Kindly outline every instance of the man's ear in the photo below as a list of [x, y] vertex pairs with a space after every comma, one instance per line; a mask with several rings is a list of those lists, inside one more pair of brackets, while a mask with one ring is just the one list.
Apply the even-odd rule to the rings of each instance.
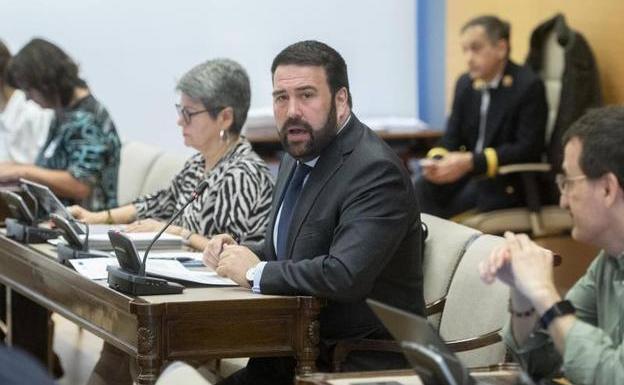
[[612, 207], [622, 195], [622, 189], [619, 183], [618, 178], [612, 173], [610, 172], [603, 176], [604, 180], [604, 196], [607, 207]]
[[345, 118], [348, 112], [348, 89], [345, 87], [343, 87], [337, 91], [334, 98], [334, 101], [336, 105], [337, 116], [339, 120]]
[[504, 39], [499, 39], [495, 44], [496, 51], [498, 56], [499, 60], [503, 60], [507, 58], [509, 53], [509, 43]]

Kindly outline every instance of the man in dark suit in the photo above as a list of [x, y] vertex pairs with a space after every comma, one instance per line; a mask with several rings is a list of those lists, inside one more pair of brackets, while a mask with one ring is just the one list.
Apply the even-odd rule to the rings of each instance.
[[539, 161], [544, 151], [545, 128], [548, 114], [544, 86], [539, 77], [527, 68], [520, 67], [509, 59], [509, 24], [493, 16], [482, 16], [469, 21], [462, 29], [461, 39], [462, 47], [469, 70], [457, 80], [451, 113], [440, 147], [433, 148], [428, 155], [428, 159], [421, 161], [422, 175], [416, 182], [416, 190], [422, 211], [438, 216], [447, 218], [474, 208], [480, 211], [489, 211], [523, 204], [523, 192], [519, 177], [497, 175], [497, 169], [501, 165]]
[[[285, 153], [280, 166], [270, 219], [264, 242], [256, 245], [237, 245], [229, 235], [217, 235], [205, 249], [205, 262], [215, 267], [219, 274], [262, 294], [311, 295], [329, 300], [320, 313], [320, 346], [319, 369], [328, 371], [331, 348], [340, 340], [356, 338], [390, 339], [387, 331], [363, 301], [370, 297], [418, 314], [424, 314], [420, 217], [414, 192], [407, 172], [393, 150], [351, 112], [351, 99], [345, 62], [335, 49], [317, 41], [303, 41], [287, 47], [275, 58], [272, 66], [274, 115]], [[247, 367], [225, 380], [222, 384], [292, 384], [295, 363], [293, 358], [252, 358]], [[361, 352], [349, 354], [343, 370], [367, 370], [406, 367], [407, 363], [400, 353]]]

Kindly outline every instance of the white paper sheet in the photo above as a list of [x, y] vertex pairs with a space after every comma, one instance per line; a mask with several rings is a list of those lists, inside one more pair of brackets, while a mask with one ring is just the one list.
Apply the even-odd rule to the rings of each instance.
[[[148, 257], [147, 265], [146, 269], [148, 273], [164, 277], [207, 285], [237, 286], [234, 282], [229, 279], [218, 276], [214, 271], [204, 270], [189, 270], [177, 260], [163, 259], [152, 259]], [[68, 260], [74, 268], [82, 275], [90, 279], [105, 279], [109, 276], [106, 269], [108, 265], [118, 266], [117, 258], [86, 258]], [[176, 255], [185, 254], [186, 253], [170, 253]], [[192, 253], [196, 255], [202, 253]]]

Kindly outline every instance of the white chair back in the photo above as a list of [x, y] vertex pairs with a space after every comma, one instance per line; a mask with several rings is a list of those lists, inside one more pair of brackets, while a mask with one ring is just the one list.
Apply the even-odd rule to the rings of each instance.
[[[484, 284], [479, 277], [478, 268], [479, 262], [488, 256], [494, 248], [504, 243], [504, 239], [498, 236], [488, 235], [481, 235], [469, 245], [456, 270], [448, 291], [446, 304], [441, 319], [439, 332], [443, 340], [447, 341], [462, 340], [481, 336], [502, 329], [508, 318], [507, 305], [508, 307], [509, 290], [506, 286], [498, 281], [491, 285]], [[457, 354], [467, 367], [492, 365], [503, 362], [506, 350], [503, 341], [491, 345]]]
[[[421, 219], [428, 227], [428, 236], [425, 242], [423, 261], [424, 293], [425, 303], [430, 304], [444, 298], [447, 294], [455, 270], [466, 248], [472, 239], [482, 233], [479, 231], [457, 223], [427, 214], [422, 214]], [[440, 313], [428, 317], [429, 322], [438, 330], [440, 321]]]

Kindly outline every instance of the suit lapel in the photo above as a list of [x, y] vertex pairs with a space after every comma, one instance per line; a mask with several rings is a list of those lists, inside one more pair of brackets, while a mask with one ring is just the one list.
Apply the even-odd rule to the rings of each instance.
[[314, 203], [322, 189], [335, 173], [342, 166], [342, 154], [338, 151], [330, 151], [319, 158], [319, 160], [313, 169], [312, 169], [300, 195], [292, 218], [288, 236], [287, 253], [288, 259], [292, 258], [292, 253], [294, 245], [294, 241], [299, 233], [302, 225], [309, 213]]
[[295, 240], [300, 231], [302, 226], [324, 186], [326, 185], [343, 164], [344, 156], [352, 151], [363, 131], [363, 126], [357, 119], [353, 113], [349, 122], [338, 135], [321, 154], [317, 163], [310, 173], [301, 193], [294, 213], [292, 218], [288, 236], [287, 253], [289, 259], [291, 259]]
[[276, 260], [276, 251], [274, 245], [274, 240], [273, 235], [276, 224], [276, 218], [282, 202], [283, 196], [296, 166], [296, 161], [288, 155], [284, 155], [284, 160], [277, 179], [272, 203], [270, 223], [267, 229], [267, 236], [265, 237], [268, 241], [268, 250], [269, 252], [266, 257], [269, 260]]

